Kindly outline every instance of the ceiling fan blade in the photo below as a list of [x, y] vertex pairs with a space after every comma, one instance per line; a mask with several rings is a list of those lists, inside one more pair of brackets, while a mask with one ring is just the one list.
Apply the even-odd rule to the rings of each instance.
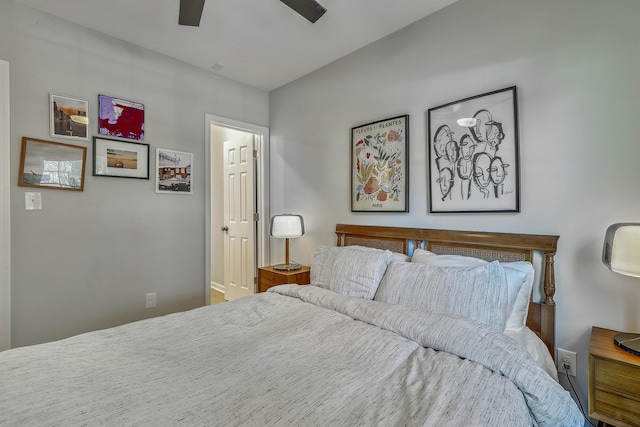
[[302, 16], [311, 22], [314, 23], [328, 10], [314, 0], [280, 0], [285, 4]]
[[205, 0], [180, 0], [179, 17], [179, 25], [194, 26], [199, 26], [204, 6]]

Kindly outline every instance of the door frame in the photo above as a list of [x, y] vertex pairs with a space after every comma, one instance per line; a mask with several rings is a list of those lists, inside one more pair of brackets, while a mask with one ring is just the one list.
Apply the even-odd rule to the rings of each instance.
[[11, 348], [11, 307], [10, 242], [10, 121], [10, 105], [9, 62], [0, 60], [0, 185], [0, 351]]
[[214, 238], [211, 221], [211, 202], [212, 182], [211, 159], [212, 151], [211, 126], [219, 126], [251, 133], [259, 136], [255, 149], [257, 151], [256, 168], [255, 174], [257, 183], [256, 188], [256, 210], [259, 215], [256, 233], [256, 267], [266, 264], [269, 257], [269, 128], [262, 126], [235, 120], [207, 113], [205, 117], [205, 240], [205, 304], [210, 305], [211, 275], [211, 243]]

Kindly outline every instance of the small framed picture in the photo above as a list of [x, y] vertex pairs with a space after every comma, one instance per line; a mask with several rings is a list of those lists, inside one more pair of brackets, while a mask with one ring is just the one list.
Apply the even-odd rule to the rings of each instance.
[[351, 212], [409, 212], [409, 177], [408, 173], [409, 127], [409, 114], [395, 117], [358, 126], [351, 129]]
[[193, 154], [184, 152], [167, 149], [156, 148], [156, 193], [186, 194], [192, 194], [191, 180], [192, 170]]
[[94, 155], [93, 170], [93, 176], [101, 176], [126, 178], [149, 179], [149, 170], [150, 166], [149, 153], [150, 149], [148, 144], [110, 139], [94, 136], [93, 141], [93, 151]]
[[125, 100], [104, 95], [99, 95], [99, 134], [102, 135], [139, 141], [144, 141], [144, 130], [145, 114], [144, 105], [137, 102]]
[[22, 144], [18, 184], [19, 186], [44, 188], [75, 191], [84, 191], [84, 178], [87, 147], [23, 137]]
[[50, 136], [54, 138], [64, 138], [76, 140], [89, 141], [89, 106], [88, 101], [50, 93]]

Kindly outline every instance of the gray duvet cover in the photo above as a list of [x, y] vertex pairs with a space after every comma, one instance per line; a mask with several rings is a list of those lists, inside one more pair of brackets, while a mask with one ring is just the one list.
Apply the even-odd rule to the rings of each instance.
[[582, 426], [582, 416], [568, 393], [531, 360], [526, 350], [506, 336], [482, 324], [459, 317], [425, 313], [363, 299], [351, 298], [314, 286], [283, 285], [264, 293], [230, 302], [102, 330], [50, 343], [0, 352], [0, 425], [20, 426], [175, 426], [533, 426]]

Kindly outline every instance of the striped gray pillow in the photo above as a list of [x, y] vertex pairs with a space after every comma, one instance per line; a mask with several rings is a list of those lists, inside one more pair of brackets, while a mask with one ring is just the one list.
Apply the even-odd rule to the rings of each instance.
[[503, 267], [497, 261], [474, 268], [464, 267], [445, 267], [414, 263], [394, 263], [390, 264], [379, 286], [374, 299], [381, 302], [396, 304], [427, 311], [459, 315], [482, 322], [502, 332], [506, 323], [508, 303], [507, 283]]
[[314, 256], [310, 276], [311, 284], [326, 288], [345, 295], [350, 296], [372, 299], [387, 268], [391, 255], [391, 251], [358, 246], [333, 247], [327, 246], [319, 246]]

